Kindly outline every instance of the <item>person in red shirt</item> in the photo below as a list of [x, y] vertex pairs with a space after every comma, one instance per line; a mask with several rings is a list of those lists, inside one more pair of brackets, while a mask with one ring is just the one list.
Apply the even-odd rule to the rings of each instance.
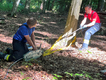
[[[90, 5], [86, 5], [88, 6], [85, 6], [85, 11], [84, 18], [81, 23], [80, 26], [80, 28], [85, 30], [86, 28], [86, 30], [83, 43], [81, 48], [78, 50], [84, 50], [88, 49], [89, 41], [91, 37], [91, 35], [95, 34], [96, 32], [100, 30], [101, 24], [100, 19], [97, 13], [98, 12], [93, 11], [91, 6]], [[87, 17], [90, 21], [90, 23], [86, 24], [87, 20]]]

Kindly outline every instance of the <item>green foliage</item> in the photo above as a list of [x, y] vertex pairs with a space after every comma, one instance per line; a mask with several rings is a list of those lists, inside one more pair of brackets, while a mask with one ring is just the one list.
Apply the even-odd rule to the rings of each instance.
[[[82, 1], [81, 11], [84, 12], [84, 7], [85, 7], [85, 5], [87, 5], [90, 4], [92, 7], [93, 10], [97, 10], [100, 3], [101, 4], [100, 2], [102, 2], [102, 0], [84, 0]], [[104, 11], [106, 9], [104, 5]], [[99, 2], [99, 1], [101, 1]]]
[[22, 72], [20, 72], [23, 77], [24, 73]]
[[53, 80], [58, 80], [58, 78], [54, 77], [53, 76]]
[[28, 62], [22, 62], [23, 65], [28, 65], [29, 66], [34, 65], [32, 63]]
[[80, 77], [84, 77], [92, 79], [92, 78], [89, 74], [88, 72], [83, 71], [83, 73], [81, 74], [77, 73], [73, 74], [74, 73], [65, 72], [65, 74], [67, 74], [73, 77], [79, 76]]
[[17, 11], [18, 12], [22, 12], [20, 11], [24, 10], [24, 6], [20, 5], [19, 4]]
[[40, 10], [40, 5], [42, 2], [42, 0], [31, 0], [30, 7], [30, 12], [35, 12]]
[[[45, 0], [45, 10], [52, 10], [53, 12], [57, 12], [61, 13], [68, 12], [69, 8], [71, 4], [71, 1], [73, 0]], [[2, 0], [2, 2], [0, 2], [0, 10], [3, 11], [11, 11], [13, 6], [14, 0], [9, 1], [7, 0]], [[97, 10], [98, 9], [99, 1], [100, 0], [82, 0], [81, 11], [84, 12], [84, 9], [85, 5], [89, 4], [92, 5], [93, 10]], [[35, 12], [40, 11], [40, 7], [42, 2], [42, 0], [31, 0], [30, 5], [30, 12]], [[21, 0], [17, 10], [19, 12], [24, 11], [25, 4], [26, 0]], [[105, 11], [106, 7], [105, 5], [103, 10]]]
[[[26, 80], [31, 79], [31, 77], [27, 77], [21, 80]], [[24, 73], [22, 72], [20, 72], [23, 77], [24, 75]]]
[[60, 75], [55, 74], [53, 75], [59, 78], [63, 77]]
[[65, 72], [65, 74], [67, 74], [71, 76], [73, 76], [73, 73]]
[[62, 76], [61, 75], [53, 74], [54, 75], [53, 79], [58, 80], [58, 78], [62, 78]]
[[24, 80], [33, 79], [31, 77], [27, 77], [23, 79], [21, 80]]
[[[65, 72], [67, 78], [68, 77], [69, 79], [70, 76], [74, 78], [76, 77], [80, 77], [85, 78], [93, 79], [90, 75], [90, 73], [83, 71], [81, 72], [83, 73], [73, 73]], [[63, 77], [63, 76], [55, 74], [52, 75], [54, 75], [53, 80], [56, 80], [64, 78]], [[100, 74], [97, 74], [97, 76], [100, 76]]]
[[92, 54], [92, 52], [88, 50], [86, 51], [91, 54]]
[[83, 51], [79, 50], [80, 53], [83, 53], [81, 52]]
[[57, 1], [51, 0], [52, 2], [53, 3], [49, 6], [51, 6], [53, 11], [57, 12], [61, 12], [68, 11], [70, 6], [71, 0], [64, 0], [66, 1], [62, 0], [55, 0]]
[[11, 10], [13, 6], [12, 3], [9, 3], [5, 0], [2, 1], [4, 2], [0, 3], [0, 10], [3, 11], [10, 11]]

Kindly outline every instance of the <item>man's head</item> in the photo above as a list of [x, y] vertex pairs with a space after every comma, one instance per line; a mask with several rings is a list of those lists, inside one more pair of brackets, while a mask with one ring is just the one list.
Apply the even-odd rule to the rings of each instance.
[[32, 28], [36, 26], [37, 22], [36, 18], [30, 18], [27, 20], [27, 24], [29, 28]]
[[92, 10], [92, 7], [90, 5], [86, 5], [88, 6], [85, 6], [85, 11], [87, 14], [91, 14]]

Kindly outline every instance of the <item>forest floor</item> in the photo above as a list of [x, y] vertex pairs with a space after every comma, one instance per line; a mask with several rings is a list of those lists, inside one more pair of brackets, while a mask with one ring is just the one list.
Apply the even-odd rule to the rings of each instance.
[[[12, 68], [10, 68], [7, 76], [6, 76], [6, 72], [13, 62], [9, 62], [2, 60], [0, 62], [0, 80], [42, 80], [105, 80], [105, 78], [101, 77], [100, 70], [106, 69], [106, 36], [104, 35], [99, 35], [99, 33], [94, 35], [93, 35], [90, 41], [89, 50], [81, 52], [82, 51], [78, 51], [78, 49], [70, 46], [70, 50], [65, 50], [56, 52], [53, 54], [46, 56], [42, 58], [39, 58], [30, 62], [20, 61], [13, 65]], [[49, 49], [62, 33], [63, 33], [67, 18], [67, 14], [59, 15], [50, 13], [42, 14], [35, 13], [25, 14], [18, 14], [18, 16], [17, 18], [13, 18], [6, 16], [8, 14], [5, 12], [0, 12], [0, 16], [1, 18], [3, 17], [7, 18], [5, 20], [6, 24], [0, 24], [0, 50], [1, 52], [5, 51], [6, 48], [12, 48], [12, 38], [15, 33], [20, 25], [25, 22], [30, 17], [36, 17], [38, 21], [38, 23], [35, 32], [35, 34], [36, 44], [38, 48], [42, 42], [41, 48], [45, 50]], [[77, 47], [80, 48], [82, 44], [83, 40], [83, 37], [79, 36], [77, 38]], [[105, 25], [106, 23], [106, 19], [105, 21], [106, 15], [100, 15], [103, 25], [102, 26], [106, 27]], [[83, 19], [83, 15], [80, 14], [79, 23]], [[6, 77], [5, 79], [4, 79], [5, 75]]]

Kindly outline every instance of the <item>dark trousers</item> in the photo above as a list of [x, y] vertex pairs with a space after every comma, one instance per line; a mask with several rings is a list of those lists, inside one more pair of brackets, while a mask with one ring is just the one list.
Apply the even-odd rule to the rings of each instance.
[[13, 44], [12, 42], [13, 46], [13, 53], [10, 54], [8, 61], [15, 61], [21, 58], [23, 58], [23, 55], [29, 51], [27, 45], [26, 47], [26, 43], [24, 42], [13, 39]]

